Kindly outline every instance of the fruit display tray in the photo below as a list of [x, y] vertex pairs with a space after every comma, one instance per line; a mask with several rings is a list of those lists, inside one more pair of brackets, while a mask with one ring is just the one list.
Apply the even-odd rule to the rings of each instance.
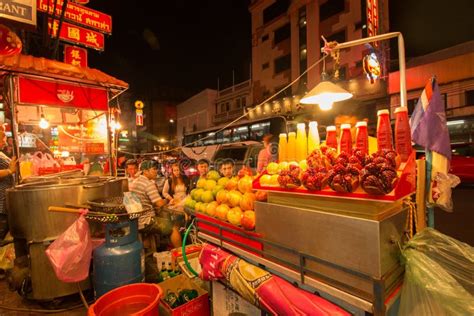
[[389, 193], [385, 195], [371, 195], [365, 192], [360, 186], [352, 193], [341, 193], [334, 191], [328, 187], [319, 191], [312, 191], [305, 188], [303, 186], [293, 189], [282, 188], [278, 186], [262, 186], [260, 183], [260, 179], [266, 172], [264, 172], [253, 181], [253, 189], [293, 194], [327, 197], [331, 197], [345, 199], [366, 200], [384, 202], [393, 202], [398, 201], [414, 193], [416, 189], [416, 167], [415, 152], [412, 153], [406, 162], [400, 164], [400, 166], [397, 171], [399, 178], [393, 190]]
[[263, 249], [263, 244], [261, 240], [262, 235], [254, 232], [248, 231], [227, 222], [222, 221], [216, 218], [197, 212], [191, 211], [188, 207], [186, 211], [196, 216], [196, 225], [199, 231], [219, 239], [221, 242], [224, 241], [234, 245], [242, 249], [260, 256]]

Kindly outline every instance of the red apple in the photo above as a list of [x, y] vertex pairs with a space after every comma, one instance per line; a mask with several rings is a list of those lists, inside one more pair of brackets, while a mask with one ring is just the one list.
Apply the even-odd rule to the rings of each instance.
[[241, 225], [244, 229], [249, 230], [254, 230], [255, 226], [255, 212], [250, 210], [244, 212], [241, 221]]
[[257, 191], [256, 195], [256, 199], [257, 201], [266, 202], [267, 200], [267, 192], [265, 191]]

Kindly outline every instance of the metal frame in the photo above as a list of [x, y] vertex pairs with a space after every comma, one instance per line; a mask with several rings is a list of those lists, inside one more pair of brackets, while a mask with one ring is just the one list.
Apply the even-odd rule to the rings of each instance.
[[[200, 222], [218, 228], [218, 233], [212, 232], [206, 229], [198, 228], [198, 237], [218, 245], [261, 266], [274, 271], [292, 280], [296, 283], [302, 285], [307, 285], [319, 291], [321, 291], [338, 298], [351, 305], [375, 315], [384, 315], [387, 310], [394, 300], [386, 303], [386, 299], [396, 292], [397, 287], [401, 284], [401, 280], [393, 284], [391, 288], [385, 288], [386, 281], [400, 272], [400, 267], [394, 269], [381, 279], [377, 279], [363, 273], [351, 270], [341, 266], [316, 257], [312, 256], [273, 242], [268, 241], [262, 238], [255, 237], [206, 220], [206, 219], [196, 217], [196, 224]], [[373, 301], [356, 296], [324, 282], [324, 279], [329, 280], [334, 284], [338, 282], [320, 274], [318, 272], [306, 267], [307, 260], [325, 264], [370, 281], [372, 282], [374, 293], [374, 297]], [[292, 263], [251, 247], [245, 244], [223, 236], [223, 230], [263, 244], [278, 248], [299, 257], [299, 265]], [[340, 287], [348, 288], [347, 284]]]

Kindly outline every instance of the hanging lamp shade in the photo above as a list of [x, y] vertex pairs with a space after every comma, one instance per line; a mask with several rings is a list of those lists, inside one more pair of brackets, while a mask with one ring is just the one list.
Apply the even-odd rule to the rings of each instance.
[[352, 93], [349, 92], [333, 83], [329, 81], [322, 81], [317, 85], [299, 101], [303, 104], [333, 104], [331, 103], [349, 99], [353, 97]]

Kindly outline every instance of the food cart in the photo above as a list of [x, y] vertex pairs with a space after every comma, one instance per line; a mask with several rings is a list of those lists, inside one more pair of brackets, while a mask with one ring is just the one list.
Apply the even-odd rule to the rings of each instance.
[[[24, 55], [15, 55], [8, 57], [0, 57], [0, 72], [5, 116], [12, 118], [5, 122], [7, 136], [13, 137], [14, 153], [19, 159], [16, 186], [7, 191], [7, 200], [10, 231], [14, 239], [16, 259], [12, 275], [12, 285], [24, 297], [37, 300], [49, 300], [78, 292], [78, 285], [61, 282], [57, 278], [43, 250], [75, 221], [77, 216], [65, 213], [50, 213], [47, 208], [52, 205], [77, 206], [86, 205], [90, 201], [121, 194], [127, 182], [110, 176], [111, 172], [104, 172], [104, 165], [112, 166], [113, 153], [110, 126], [116, 112], [108, 105], [128, 88], [128, 84], [95, 69], [79, 67], [52, 60]], [[87, 280], [80, 284], [83, 289], [90, 285]]]
[[[389, 187], [383, 191], [365, 183], [364, 191], [359, 185], [359, 179], [355, 179], [357, 189], [341, 190], [341, 183], [325, 183], [328, 177], [318, 189], [300, 182], [304, 168], [298, 165], [299, 159], [293, 164], [296, 175], [291, 183], [292, 166], [284, 165], [274, 167], [253, 180], [252, 189], [267, 192], [267, 202], [253, 197], [255, 226], [248, 231], [244, 225], [245, 211], [240, 223], [235, 217], [235, 207], [244, 211], [246, 202], [234, 203], [237, 198], [228, 196], [221, 199], [217, 193], [216, 202], [208, 201], [204, 192], [191, 192], [192, 199], [187, 202], [187, 209], [194, 208], [198, 235], [201, 239], [226, 249], [252, 263], [286, 279], [304, 289], [315, 292], [350, 311], [361, 311], [377, 315], [396, 313], [399, 295], [404, 273], [404, 269], [399, 260], [401, 247], [412, 229], [414, 209], [409, 197], [416, 192], [416, 166], [415, 155], [413, 151], [401, 162], [393, 162]], [[400, 33], [391, 33], [337, 45], [336, 49], [341, 49], [374, 41], [397, 37], [400, 51], [400, 91], [401, 107], [406, 106], [405, 72], [403, 38]], [[235, 179], [236, 185], [224, 187], [235, 197], [241, 191], [243, 201], [247, 193], [244, 185], [240, 185], [241, 179]], [[314, 177], [325, 164], [319, 161], [315, 164]], [[228, 204], [226, 216], [226, 208], [219, 209], [223, 201]], [[336, 165], [335, 160], [341, 157], [334, 156], [330, 169]], [[281, 179], [284, 169], [289, 180]], [[293, 151], [298, 150], [299, 145], [293, 145]], [[351, 158], [341, 164], [346, 167]], [[381, 170], [374, 170], [374, 177]], [[309, 163], [310, 156], [304, 161]], [[203, 191], [207, 187], [203, 182]]]

